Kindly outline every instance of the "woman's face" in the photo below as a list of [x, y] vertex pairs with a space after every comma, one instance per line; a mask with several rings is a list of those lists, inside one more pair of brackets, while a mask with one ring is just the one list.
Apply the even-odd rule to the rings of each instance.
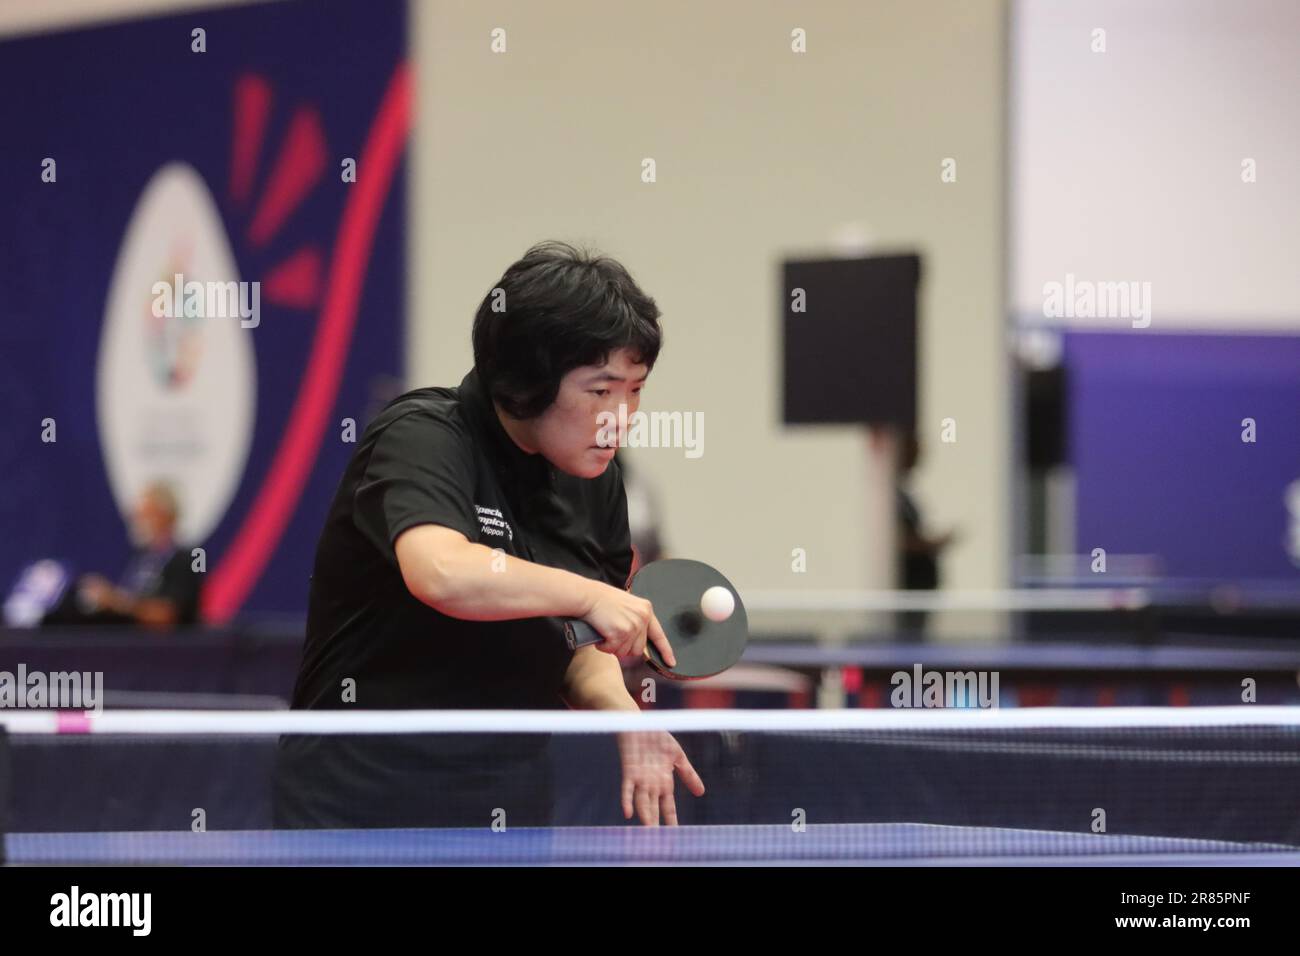
[[[638, 410], [641, 390], [648, 374], [646, 366], [635, 362], [633, 354], [627, 348], [612, 352], [605, 365], [580, 367], [571, 371], [562, 379], [556, 399], [541, 416], [528, 422], [530, 444], [556, 468], [568, 474], [583, 478], [596, 478], [605, 471], [618, 446], [625, 440], [621, 424], [612, 425], [610, 421], [623, 423]], [[626, 407], [620, 417], [620, 405]]]

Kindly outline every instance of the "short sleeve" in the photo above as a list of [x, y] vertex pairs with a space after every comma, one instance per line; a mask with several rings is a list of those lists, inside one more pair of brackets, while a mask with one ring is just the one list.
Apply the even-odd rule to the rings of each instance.
[[389, 561], [397, 562], [392, 543], [405, 531], [420, 524], [437, 524], [460, 532], [473, 541], [477, 535], [477, 524], [472, 500], [475, 478], [472, 441], [453, 425], [418, 410], [404, 414], [386, 426], [375, 439], [366, 466], [354, 492], [353, 519], [357, 528]]
[[633, 559], [632, 541], [628, 517], [627, 499], [621, 469], [616, 462], [611, 462], [606, 478], [607, 483], [605, 506], [606, 511], [605, 548], [606, 557], [604, 570], [608, 583], [619, 588], [626, 587], [632, 571]]

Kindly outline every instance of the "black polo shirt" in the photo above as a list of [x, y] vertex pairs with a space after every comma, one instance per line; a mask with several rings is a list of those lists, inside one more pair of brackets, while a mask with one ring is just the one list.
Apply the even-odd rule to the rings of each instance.
[[[561, 682], [571, 658], [559, 619], [537, 618], [492, 622], [464, 621], [442, 614], [410, 595], [401, 576], [393, 545], [400, 533], [422, 524], [439, 524], [504, 553], [623, 587], [633, 562], [625, 496], [616, 462], [596, 479], [580, 479], [556, 470], [542, 455], [525, 453], [507, 436], [475, 371], [456, 388], [425, 388], [409, 392], [390, 403], [367, 428], [338, 487], [318, 545], [310, 588], [306, 641], [291, 706], [301, 709], [542, 709], [563, 707]], [[457, 804], [463, 781], [500, 775], [518, 781], [520, 765], [534, 767], [548, 739], [532, 734], [511, 736], [450, 735], [372, 738], [284, 738], [277, 784], [277, 815], [284, 825], [360, 826], [439, 825], [448, 814], [422, 815], [431, 790], [442, 791], [432, 803]], [[472, 801], [465, 825], [474, 825], [480, 806]], [[379, 802], [370, 813], [353, 804]], [[299, 812], [281, 812], [291, 803]]]
[[138, 598], [161, 598], [172, 602], [177, 612], [177, 626], [184, 627], [192, 626], [197, 622], [201, 593], [202, 574], [193, 571], [191, 551], [187, 548], [174, 548], [159, 553], [141, 549], [135, 552], [120, 580], [122, 587]]
[[[173, 547], [160, 550], [135, 549], [118, 581], [118, 586], [136, 599], [165, 599], [172, 603], [177, 613], [176, 628], [193, 628], [198, 621], [203, 575], [193, 570], [190, 548]], [[135, 626], [139, 623], [135, 615], [107, 609], [84, 610], [81, 604], [78, 589], [73, 587], [67, 589], [59, 601], [42, 619], [42, 626], [57, 627], [86, 625], [97, 626]]]

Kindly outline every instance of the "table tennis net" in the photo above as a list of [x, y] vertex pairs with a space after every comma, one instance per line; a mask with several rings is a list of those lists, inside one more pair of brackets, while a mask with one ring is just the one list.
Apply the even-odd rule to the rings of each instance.
[[[637, 715], [494, 715], [490, 726], [453, 712], [367, 714], [362, 733], [339, 714], [327, 731], [308, 732], [295, 714], [240, 714], [234, 730], [212, 714], [154, 714], [132, 724], [107, 711], [88, 733], [47, 733], [9, 721], [6, 854], [10, 862], [185, 863], [658, 862], [823, 860], [849, 862], [912, 856], [940, 860], [976, 855], [1032, 859], [1070, 854], [1300, 853], [1300, 713], [1286, 708], [1260, 708], [1267, 721], [1215, 723], [1206, 713], [1134, 709], [1097, 724], [1097, 712], [990, 715], [883, 714], [702, 711]], [[651, 758], [669, 733], [707, 788], [697, 797], [677, 775], [673, 797], [682, 834], [647, 836], [622, 811], [627, 776], [663, 779], [663, 760]]]

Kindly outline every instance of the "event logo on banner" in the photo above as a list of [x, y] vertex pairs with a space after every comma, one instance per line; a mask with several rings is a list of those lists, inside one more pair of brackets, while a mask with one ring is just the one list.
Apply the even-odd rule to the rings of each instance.
[[6, 200], [0, 220], [0, 405], [0, 430], [15, 452], [0, 466], [0, 520], [7, 538], [0, 555], [0, 597], [42, 558], [69, 572], [118, 575], [132, 558], [128, 515], [146, 483], [168, 481], [180, 503], [179, 544], [206, 552], [200, 617], [219, 626], [246, 616], [300, 616], [305, 609], [317, 538], [343, 470], [355, 449], [350, 427], [363, 425], [401, 374], [406, 275], [405, 154], [411, 119], [412, 77], [406, 61], [408, 8], [404, 0], [285, 0], [149, 16], [0, 40], [0, 88], [25, 89], [39, 76], [40, 96], [7, 96], [0, 173]]
[[189, 165], [176, 162], [164, 166], [148, 181], [126, 229], [109, 290], [98, 359], [96, 405], [104, 464], [118, 508], [128, 514], [141, 490], [152, 481], [165, 478], [182, 493], [180, 539], [191, 543], [204, 541], [224, 516], [242, 477], [251, 446], [257, 381], [252, 330], [238, 315], [202, 314], [202, 309], [159, 309], [156, 292], [164, 282], [169, 289], [178, 275], [207, 289], [239, 282], [238, 270], [215, 203], [202, 177]]

